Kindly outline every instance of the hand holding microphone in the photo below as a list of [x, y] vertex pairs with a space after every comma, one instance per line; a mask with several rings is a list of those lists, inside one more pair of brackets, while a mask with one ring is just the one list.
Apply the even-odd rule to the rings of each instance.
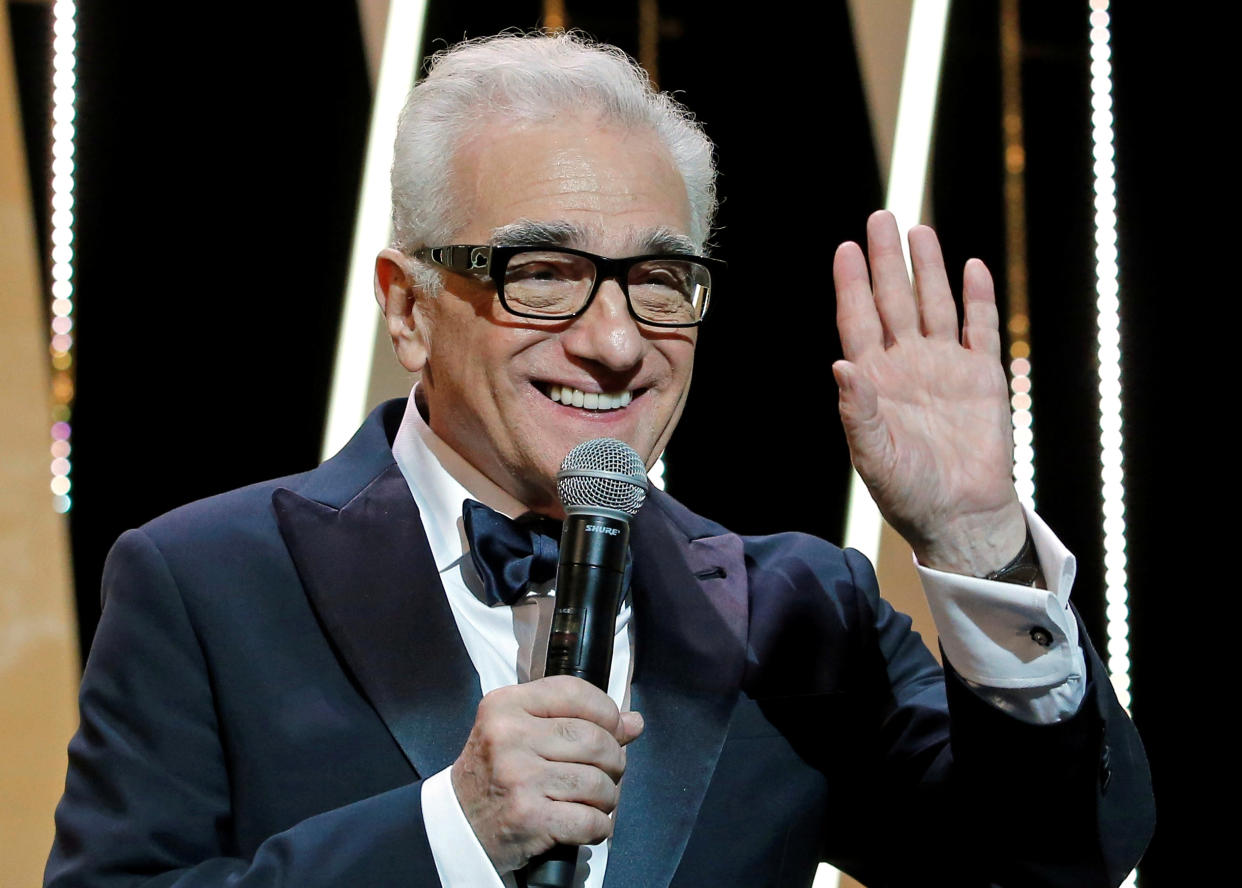
[[555, 602], [545, 679], [495, 690], [481, 702], [469, 740], [452, 769], [452, 783], [461, 807], [490, 859], [500, 872], [512, 871], [533, 857], [526, 877], [529, 888], [572, 885], [578, 845], [594, 844], [610, 836], [625, 760], [624, 746], [642, 733], [642, 718], [635, 712], [620, 713], [606, 692], [611, 663], [616, 614], [624, 592], [630, 520], [645, 500], [647, 483], [643, 461], [629, 446], [609, 438], [579, 444], [566, 458], [558, 475], [558, 489], [567, 517], [562, 532]]

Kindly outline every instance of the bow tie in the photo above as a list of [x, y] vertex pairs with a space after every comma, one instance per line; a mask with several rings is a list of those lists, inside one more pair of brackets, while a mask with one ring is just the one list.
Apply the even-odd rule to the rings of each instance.
[[470, 548], [470, 555], [477, 573], [484, 583], [486, 599], [489, 605], [512, 605], [522, 598], [529, 584], [546, 582], [556, 578], [561, 522], [534, 514], [524, 515], [515, 521], [469, 498], [463, 503], [463, 522]]

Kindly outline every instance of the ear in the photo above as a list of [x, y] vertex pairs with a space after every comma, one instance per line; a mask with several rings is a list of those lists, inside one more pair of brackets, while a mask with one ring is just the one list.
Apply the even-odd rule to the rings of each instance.
[[429, 339], [425, 314], [425, 303], [428, 298], [418, 286], [408, 269], [409, 258], [393, 248], [385, 248], [376, 257], [374, 285], [376, 300], [383, 314], [387, 331], [391, 337], [396, 356], [400, 364], [412, 373], [420, 373], [426, 364], [429, 346]]

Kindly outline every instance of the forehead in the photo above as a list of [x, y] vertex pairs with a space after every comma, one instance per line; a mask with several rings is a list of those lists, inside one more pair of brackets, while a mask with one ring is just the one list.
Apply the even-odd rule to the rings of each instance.
[[639, 249], [657, 229], [687, 236], [690, 228], [690, 214], [685, 185], [664, 145], [650, 130], [629, 130], [593, 116], [572, 115], [546, 122], [505, 124], [482, 128], [454, 158], [455, 190], [465, 209], [465, 222], [453, 240], [471, 243], [487, 242], [495, 230], [521, 220], [566, 223], [584, 234], [583, 248], [619, 255]]

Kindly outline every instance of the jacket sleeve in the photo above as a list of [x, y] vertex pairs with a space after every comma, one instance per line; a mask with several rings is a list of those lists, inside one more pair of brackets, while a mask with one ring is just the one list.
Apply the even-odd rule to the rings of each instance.
[[227, 765], [207, 660], [176, 584], [159, 550], [142, 531], [130, 531], [113, 548], [104, 570], [102, 617], [80, 689], [81, 724], [71, 743], [65, 793], [56, 811], [56, 835], [45, 876], [48, 888], [106, 888], [112, 886], [241, 886], [439, 885], [420, 809], [420, 780], [309, 817], [271, 836], [249, 854], [239, 854], [230, 832], [234, 790]]
[[[873, 608], [876, 641], [884, 659], [891, 696], [885, 719], [890, 748], [903, 750], [904, 767], [916, 765], [923, 786], [913, 809], [926, 822], [925, 835], [934, 837], [935, 851], [949, 867], [965, 867], [991, 883], [1026, 885], [1109, 886], [1119, 885], [1141, 857], [1154, 827], [1154, 807], [1147, 758], [1132, 723], [1115, 698], [1105, 670], [1081, 626], [1078, 630], [1087, 666], [1087, 687], [1082, 704], [1074, 716], [1053, 724], [1032, 724], [1013, 717], [985, 702], [947, 665], [941, 690], [927, 686], [931, 658], [907, 619], [880, 598], [873, 569], [863, 556], [848, 550], [845, 555], [855, 584]], [[919, 727], [920, 722], [934, 723], [938, 695], [947, 696], [948, 744], [942, 744], [934, 727]]]

